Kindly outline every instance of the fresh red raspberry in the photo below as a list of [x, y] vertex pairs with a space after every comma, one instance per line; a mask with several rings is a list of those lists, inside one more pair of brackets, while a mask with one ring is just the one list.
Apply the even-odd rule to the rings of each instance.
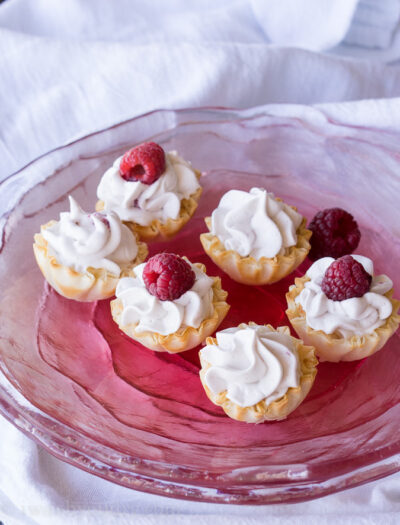
[[159, 299], [163, 301], [167, 300], [171, 301], [177, 299], [193, 286], [195, 279], [195, 274], [190, 265], [178, 255], [167, 253], [159, 253], [149, 259], [144, 268], [143, 273], [143, 280], [148, 291]]
[[157, 144], [153, 142], [147, 142], [137, 146], [125, 153], [121, 161], [119, 170], [122, 177], [123, 178], [128, 181], [139, 181], [145, 184], [149, 185], [155, 182], [162, 174], [165, 171], [166, 163], [164, 150]]
[[361, 297], [369, 290], [372, 278], [372, 276], [365, 270], [363, 266], [350, 255], [345, 255], [332, 263], [326, 271], [321, 285], [321, 289], [328, 298], [334, 301], [340, 301], [356, 297]]
[[330, 208], [318, 212], [312, 220], [308, 227], [313, 233], [310, 241], [311, 245], [311, 249], [308, 255], [313, 260], [328, 256], [336, 258], [346, 255], [352, 252], [357, 248], [361, 236], [360, 231], [356, 222], [351, 214], [340, 208]]

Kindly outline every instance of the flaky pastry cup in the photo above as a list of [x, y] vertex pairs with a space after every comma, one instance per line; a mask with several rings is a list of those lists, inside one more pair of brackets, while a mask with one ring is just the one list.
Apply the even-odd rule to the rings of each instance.
[[[156, 351], [172, 353], [179, 353], [193, 348], [203, 342], [208, 336], [214, 332], [224, 319], [230, 307], [226, 301], [228, 293], [221, 288], [221, 281], [219, 277], [213, 277], [213, 283], [212, 288], [213, 294], [213, 298], [212, 302], [214, 309], [211, 317], [204, 319], [198, 328], [190, 327], [182, 327], [177, 332], [167, 335], [162, 335], [158, 333], [149, 331], [141, 332], [136, 332], [137, 323], [132, 323], [125, 326], [121, 325], [121, 317], [123, 309], [122, 299], [117, 298], [111, 301], [111, 309], [112, 317], [122, 331], [130, 337], [150, 349]], [[196, 267], [205, 273], [206, 267], [200, 263], [194, 263]]]
[[[202, 188], [200, 187], [191, 195], [187, 199], [182, 199], [179, 215], [176, 219], [168, 218], [166, 222], [164, 223], [157, 219], [152, 221], [149, 225], [143, 226], [133, 222], [127, 221], [123, 221], [130, 229], [139, 235], [139, 238], [145, 241], [154, 241], [158, 236], [160, 239], [170, 239], [181, 230], [194, 214], [198, 206], [198, 202], [202, 193]], [[96, 211], [102, 211], [104, 208], [104, 202], [99, 200], [96, 204]], [[199, 180], [201, 176], [201, 172], [194, 170], [197, 178]]]
[[306, 275], [295, 279], [295, 284], [290, 287], [286, 295], [288, 307], [286, 314], [295, 331], [304, 342], [315, 347], [317, 355], [320, 361], [328, 361], [333, 362], [358, 360], [370, 356], [382, 348], [397, 329], [400, 322], [400, 317], [397, 313], [400, 305], [400, 301], [396, 300], [392, 298], [393, 288], [384, 295], [392, 302], [392, 313], [386, 320], [384, 324], [376, 329], [371, 333], [360, 336], [356, 335], [349, 338], [345, 338], [338, 333], [328, 334], [320, 330], [315, 330], [308, 326], [306, 319], [306, 315], [301, 305], [295, 302], [296, 297], [300, 294], [309, 278]]
[[[139, 241], [137, 234], [135, 235], [138, 246], [138, 252], [135, 260], [126, 265], [122, 268], [121, 275], [117, 276], [104, 269], [88, 268], [85, 273], [78, 272], [67, 266], [60, 264], [53, 255], [48, 254], [48, 244], [40, 232], [34, 236], [33, 250], [38, 265], [48, 283], [61, 295], [69, 299], [85, 302], [89, 302], [108, 298], [114, 295], [118, 280], [122, 277], [130, 275], [133, 268], [144, 261], [148, 254], [148, 249], [146, 244]], [[53, 220], [41, 226], [41, 231], [53, 225], [56, 221]]]
[[[241, 407], [227, 398], [227, 390], [217, 394], [212, 393], [206, 384], [205, 379], [206, 370], [211, 367], [210, 363], [203, 358], [200, 351], [200, 360], [201, 364], [200, 379], [208, 397], [214, 404], [221, 406], [225, 413], [233, 419], [249, 423], [261, 423], [265, 421], [283, 420], [300, 405], [309, 392], [314, 382], [317, 370], [318, 361], [315, 356], [315, 351], [314, 347], [304, 345], [302, 341], [291, 336], [290, 335], [290, 329], [286, 326], [279, 327], [275, 330], [271, 325], [267, 325], [270, 329], [290, 336], [293, 342], [298, 353], [301, 373], [299, 387], [289, 387], [284, 396], [268, 404], [263, 400], [256, 404], [248, 407]], [[217, 345], [217, 340], [209, 336], [206, 340], [206, 345]], [[243, 323], [238, 326], [244, 329], [247, 325]], [[248, 326], [253, 326], [257, 323], [249, 322]]]
[[[200, 240], [205, 251], [212, 260], [218, 266], [234, 280], [240, 283], [248, 285], [262, 285], [275, 283], [285, 277], [297, 268], [305, 259], [310, 249], [310, 245], [309, 240], [311, 236], [312, 232], [306, 228], [306, 220], [304, 217], [296, 232], [297, 236], [297, 244], [287, 249], [285, 254], [276, 256], [272, 258], [261, 257], [260, 259], [256, 259], [250, 256], [246, 257], [242, 257], [235, 251], [231, 250], [227, 250], [219, 238], [211, 233], [204, 233], [200, 235]], [[211, 218], [206, 216], [205, 221], [208, 228], [211, 231]]]

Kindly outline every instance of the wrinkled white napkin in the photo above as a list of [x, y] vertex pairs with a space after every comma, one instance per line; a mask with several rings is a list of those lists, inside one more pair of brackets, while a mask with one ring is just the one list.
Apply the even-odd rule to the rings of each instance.
[[333, 48], [335, 52], [347, 52], [337, 46], [342, 43], [344, 47], [349, 46], [359, 46], [358, 54], [362, 53], [363, 48], [380, 50], [383, 56], [384, 52], [395, 51], [390, 48], [398, 28], [400, 16], [400, 0], [282, 0], [278, 2], [274, 0], [251, 0], [252, 7], [260, 25], [271, 42], [277, 44], [287, 46], [293, 46], [316, 51], [327, 51]]
[[276, 44], [303, 48], [317, 51], [328, 50], [337, 45], [343, 40], [350, 26], [359, 0], [302, 0], [282, 0], [278, 2], [274, 0], [252, 0], [252, 5], [260, 24], [271, 41]]
[[[199, 0], [191, 3], [180, 0], [141, 2], [137, 0], [6, 0], [0, 7], [0, 179], [47, 151], [86, 134], [153, 109], [211, 105], [243, 108], [267, 103], [304, 104], [327, 103], [323, 111], [331, 118], [353, 124], [400, 128], [400, 100], [373, 100], [379, 98], [400, 96], [400, 68], [377, 62], [360, 61], [298, 49], [266, 45], [274, 38], [262, 24], [262, 9], [257, 11], [256, 0]], [[356, 489], [304, 504], [266, 507], [228, 507], [167, 499], [122, 488], [85, 473], [53, 458], [1, 418], [0, 461], [0, 518], [5, 525], [24, 524], [56, 525], [93, 524], [178, 525], [185, 523], [207, 525], [212, 523], [250, 525], [267, 522], [271, 525], [300, 524], [394, 524], [400, 508], [400, 475], [394, 476]], [[365, 54], [369, 42], [375, 47], [374, 56], [396, 58], [396, 38], [399, 17], [375, 14], [390, 12], [371, 0], [376, 13], [368, 17], [367, 0], [329, 3], [333, 19], [337, 8], [346, 14], [347, 19], [333, 20], [329, 32], [318, 31], [322, 39], [311, 44], [318, 49], [341, 42], [333, 51]], [[289, 112], [308, 113], [307, 107], [276, 106], [269, 109]], [[304, 34], [325, 17], [319, 8], [312, 12], [312, 24]], [[274, 4], [286, 9], [284, 0], [269, 3], [276, 20], [279, 14]], [[399, 1], [394, 0], [387, 3], [394, 14]], [[361, 100], [355, 103], [341, 104], [336, 102]], [[297, 4], [306, 5], [307, 0], [298, 0]], [[369, 25], [380, 30], [366, 29]]]
[[168, 45], [156, 43], [140, 45], [129, 42], [86, 42], [27, 36], [0, 28], [1, 49], [5, 52], [0, 54], [0, 164], [4, 172], [11, 172], [21, 167], [32, 159], [70, 140], [158, 107], [172, 108], [209, 105], [239, 107], [249, 107], [267, 102], [278, 103], [317, 103], [396, 96], [400, 95], [400, 69], [375, 62], [358, 62], [314, 53], [304, 50], [268, 47], [263, 44], [175, 42]]
[[385, 49], [389, 48], [399, 22], [400, 14], [400, 4], [399, 0], [360, 0], [344, 40], [346, 44], [356, 45], [368, 48]]

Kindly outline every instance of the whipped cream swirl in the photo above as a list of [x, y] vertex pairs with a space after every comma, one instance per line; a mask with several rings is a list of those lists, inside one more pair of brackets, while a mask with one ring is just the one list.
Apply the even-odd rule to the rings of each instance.
[[57, 262], [73, 269], [78, 272], [85, 272], [89, 267], [98, 269], [102, 268], [117, 276], [121, 274], [121, 267], [131, 262], [137, 257], [138, 249], [136, 239], [128, 227], [122, 224], [118, 216], [114, 212], [102, 213], [98, 212], [89, 214], [83, 211], [73, 197], [69, 196], [70, 212], [61, 212], [59, 220], [47, 228], [42, 228], [42, 235], [48, 244], [48, 253], [56, 258]]
[[133, 323], [138, 325], [134, 328], [138, 333], [147, 331], [165, 335], [175, 333], [180, 327], [191, 327], [198, 328], [203, 320], [211, 316], [213, 312], [213, 293], [212, 286], [214, 281], [194, 265], [189, 263], [195, 274], [195, 281], [192, 287], [178, 298], [172, 301], [163, 301], [149, 293], [144, 283], [142, 275], [146, 263], [136, 266], [134, 272], [137, 277], [122, 278], [118, 283], [116, 290], [116, 297], [122, 300], [123, 308], [120, 325], [124, 326]]
[[369, 258], [358, 255], [352, 255], [372, 277], [369, 291], [361, 297], [356, 297], [340, 301], [333, 301], [324, 294], [321, 288], [321, 284], [326, 271], [335, 259], [328, 257], [317, 260], [309, 269], [306, 274], [311, 279], [305, 283], [303, 289], [294, 301], [301, 305], [305, 313], [308, 326], [315, 330], [320, 330], [328, 334], [336, 332], [345, 338], [355, 335], [359, 336], [370, 333], [383, 324], [393, 311], [391, 301], [383, 295], [392, 288], [393, 282], [385, 275], [373, 276], [373, 263]]
[[159, 220], [164, 224], [168, 218], [176, 219], [179, 215], [182, 200], [195, 193], [200, 186], [195, 173], [190, 163], [181, 158], [177, 152], [173, 151], [165, 154], [166, 160], [166, 168], [163, 174], [153, 183], [148, 185], [138, 181], [127, 181], [122, 178], [119, 171], [120, 164], [122, 157], [118, 158], [114, 163], [104, 174], [97, 189], [97, 197], [104, 202], [105, 210], [114, 210], [122, 220], [133, 222], [143, 226], [149, 225], [154, 220]]
[[213, 211], [211, 219], [211, 233], [219, 238], [227, 250], [233, 250], [243, 257], [251, 256], [256, 259], [263, 257], [272, 258], [279, 254], [283, 254], [286, 249], [297, 244], [297, 238], [296, 231], [302, 220], [302, 216], [285, 203], [276, 200], [273, 193], [268, 193], [265, 189], [253, 188], [248, 192], [237, 190], [230, 190], [222, 198], [217, 208]]
[[201, 350], [201, 355], [210, 365], [205, 374], [205, 382], [209, 389], [216, 394], [226, 391], [226, 397], [241, 407], [248, 407], [254, 405], [263, 400], [268, 404], [282, 397], [290, 387], [298, 387], [300, 380], [300, 369], [297, 351], [290, 336], [279, 332], [272, 331], [267, 326], [253, 325], [244, 325], [216, 332], [217, 345], [209, 345]]

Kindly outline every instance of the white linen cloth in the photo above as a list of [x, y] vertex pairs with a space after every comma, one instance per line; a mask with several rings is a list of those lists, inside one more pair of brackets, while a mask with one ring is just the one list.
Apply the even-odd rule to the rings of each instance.
[[272, 43], [303, 48], [316, 51], [330, 51], [335, 53], [361, 56], [376, 57], [387, 60], [393, 60], [398, 56], [399, 48], [398, 40], [399, 32], [400, 2], [395, 0], [282, 0], [278, 3], [274, 0], [251, 0], [252, 6], [258, 20], [266, 35]]
[[[383, 64], [386, 59], [399, 59], [399, 1], [359, 0], [338, 1], [329, 16], [332, 22], [326, 32], [319, 30], [314, 42], [300, 41], [316, 25], [326, 23], [323, 10], [317, 10], [307, 26], [307, 17], [302, 17], [300, 26], [291, 22], [298, 35], [289, 45], [321, 50], [335, 45], [330, 55], [267, 44], [275, 39], [281, 46], [287, 43], [280, 32], [276, 34], [279, 15], [276, 4], [290, 13], [295, 3], [239, 0], [199, 0], [191, 3], [180, 0], [141, 2], [137, 0], [6, 0], [0, 8], [0, 180], [46, 151], [86, 134], [153, 109], [211, 105], [243, 108], [263, 104], [324, 104], [323, 111], [332, 118], [349, 123], [400, 129], [400, 99], [374, 100], [400, 96], [400, 68]], [[400, 474], [367, 485], [308, 503], [262, 507], [237, 507], [174, 500], [128, 490], [90, 475], [55, 459], [1, 418], [0, 461], [0, 519], [6, 525], [22, 524], [59, 525], [90, 524], [181, 525], [235, 524], [306, 525], [395, 524], [400, 510]], [[307, 112], [307, 107], [273, 106], [271, 110]], [[357, 60], [340, 57], [338, 53], [372, 56], [374, 60]], [[270, 30], [263, 13], [267, 4], [275, 18]], [[297, 1], [304, 7], [309, 0]]]
[[260, 24], [273, 43], [288, 46], [293, 46], [319, 51], [331, 49], [340, 43], [347, 34], [359, 0], [337, 0], [333, 2], [329, 0], [310, 0], [306, 1], [290, 0], [285, 0], [279, 3], [274, 0], [253, 0], [252, 5]]

